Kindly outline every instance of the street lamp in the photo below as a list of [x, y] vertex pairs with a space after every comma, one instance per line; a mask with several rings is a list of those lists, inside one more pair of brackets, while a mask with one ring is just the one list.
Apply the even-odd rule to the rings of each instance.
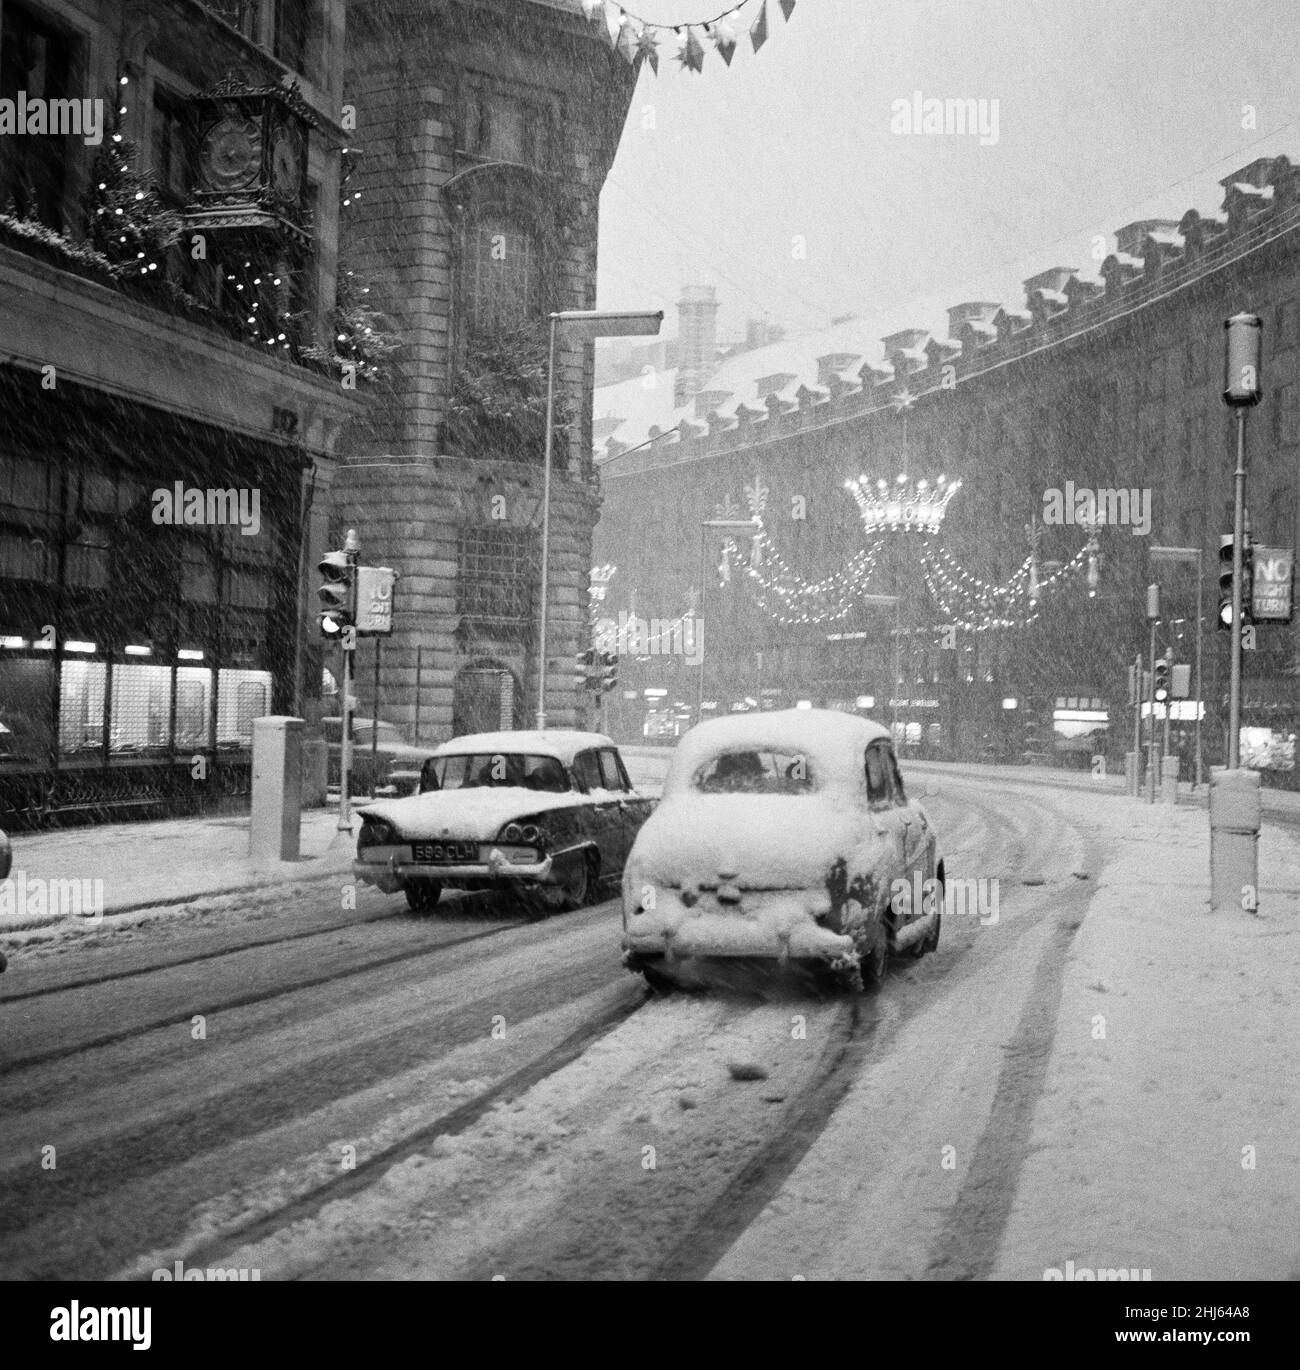
[[752, 535], [758, 532], [761, 526], [758, 520], [713, 519], [701, 521], [701, 533], [699, 575], [699, 593], [697, 609], [697, 639], [700, 655], [697, 702], [697, 723], [703, 721], [703, 708], [705, 684], [705, 645], [699, 635], [704, 618], [705, 587], [706, 581], [706, 529], [748, 532]]
[[1196, 691], [1196, 761], [1195, 784], [1198, 789], [1203, 783], [1202, 723], [1203, 706], [1202, 683], [1202, 606], [1203, 584], [1202, 556], [1200, 547], [1176, 547], [1154, 546], [1149, 550], [1152, 562], [1184, 563], [1196, 566]]
[[896, 746], [898, 742], [897, 733], [901, 638], [901, 597], [896, 595], [878, 595], [866, 594], [858, 597], [861, 604], [876, 607], [893, 607], [895, 611], [895, 627], [894, 631], [895, 643], [891, 697], [892, 706], [891, 729]]
[[550, 314], [544, 468], [541, 597], [538, 658], [538, 679], [536, 725], [540, 731], [546, 728], [547, 633], [548, 623], [550, 520], [550, 501], [554, 416], [554, 386], [557, 334], [562, 327], [572, 339], [587, 342], [599, 337], [657, 335], [663, 319], [663, 312], [562, 311]]

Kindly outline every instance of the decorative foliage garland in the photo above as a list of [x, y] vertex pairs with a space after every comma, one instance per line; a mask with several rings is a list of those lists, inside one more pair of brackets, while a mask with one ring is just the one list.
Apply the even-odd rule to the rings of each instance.
[[[543, 321], [528, 324], [511, 332], [471, 340], [454, 382], [447, 413], [448, 432], [460, 446], [511, 460], [528, 460], [539, 454], [545, 437], [548, 357], [547, 331]], [[558, 384], [553, 393], [556, 448], [564, 441], [574, 417], [573, 404]]]

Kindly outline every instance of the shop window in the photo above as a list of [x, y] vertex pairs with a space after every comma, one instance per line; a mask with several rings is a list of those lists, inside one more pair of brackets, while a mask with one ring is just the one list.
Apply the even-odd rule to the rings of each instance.
[[177, 668], [176, 697], [176, 721], [175, 744], [178, 750], [207, 748], [210, 743], [209, 714], [209, 702], [211, 683], [211, 671], [205, 668]]
[[112, 675], [111, 750], [115, 753], [155, 752], [164, 750], [169, 746], [171, 701], [170, 697], [171, 669], [167, 666], [147, 664], [114, 664]]
[[71, 660], [62, 662], [60, 678], [59, 749], [63, 755], [76, 755], [102, 748], [105, 711], [106, 667], [103, 662]]
[[266, 671], [227, 668], [220, 671], [218, 681], [218, 705], [217, 738], [218, 746], [242, 745], [251, 746], [254, 719], [271, 713], [271, 673]]
[[52, 737], [53, 662], [46, 653], [44, 658], [15, 657], [7, 650], [0, 650], [0, 771], [27, 768], [48, 763]]

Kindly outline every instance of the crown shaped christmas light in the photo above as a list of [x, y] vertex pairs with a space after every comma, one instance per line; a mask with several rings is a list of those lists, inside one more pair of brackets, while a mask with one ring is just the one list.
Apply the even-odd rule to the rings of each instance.
[[904, 473], [891, 482], [866, 475], [845, 482], [845, 488], [851, 492], [858, 506], [865, 531], [869, 534], [888, 532], [915, 532], [933, 534], [940, 532], [948, 503], [961, 485], [960, 481], [949, 481], [941, 474], [933, 484], [924, 478], [914, 480]]

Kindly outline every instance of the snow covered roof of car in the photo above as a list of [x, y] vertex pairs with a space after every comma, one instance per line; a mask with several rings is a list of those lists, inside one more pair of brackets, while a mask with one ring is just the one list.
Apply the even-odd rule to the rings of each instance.
[[507, 731], [462, 735], [440, 745], [436, 750], [437, 756], [493, 753], [538, 755], [554, 757], [570, 765], [577, 753], [590, 748], [611, 747], [615, 745], [609, 737], [599, 733], [561, 729]]
[[686, 732], [674, 753], [664, 785], [664, 796], [689, 786], [692, 778], [705, 763], [721, 753], [744, 748], [777, 750], [807, 755], [813, 778], [834, 788], [849, 785], [856, 787], [862, 773], [862, 753], [870, 742], [890, 739], [889, 729], [868, 719], [838, 711], [792, 709], [765, 713], [734, 715], [707, 721]]

